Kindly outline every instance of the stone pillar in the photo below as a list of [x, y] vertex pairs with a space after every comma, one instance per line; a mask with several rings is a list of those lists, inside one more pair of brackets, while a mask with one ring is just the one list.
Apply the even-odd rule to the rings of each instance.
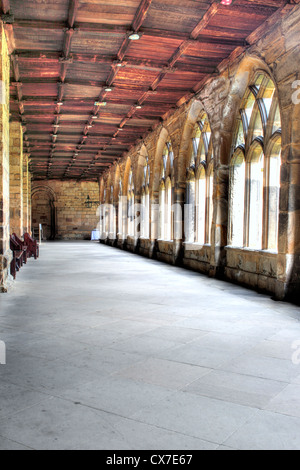
[[10, 125], [10, 229], [11, 233], [16, 233], [20, 238], [23, 234], [23, 134], [21, 124], [18, 122], [12, 122]]
[[7, 284], [11, 259], [11, 255], [9, 239], [10, 232], [9, 223], [9, 92], [10, 64], [6, 40], [3, 25], [0, 21], [0, 292], [7, 292]]
[[281, 187], [280, 209], [279, 232], [278, 279], [276, 289], [276, 296], [280, 301], [286, 298], [292, 300], [299, 304], [300, 302], [299, 296], [300, 280], [299, 274], [300, 268], [300, 168], [300, 139], [299, 135], [300, 123], [300, 104], [289, 114], [290, 118], [287, 122], [293, 129], [298, 129], [298, 133], [294, 132], [292, 136], [293, 142], [288, 142], [283, 148], [282, 156]]
[[228, 157], [230, 153], [232, 138], [232, 134], [224, 129], [220, 129], [218, 124], [214, 125], [214, 147], [215, 157], [214, 169], [213, 216], [212, 231], [211, 248], [210, 271], [210, 277], [216, 277], [223, 278], [226, 264], [226, 252], [225, 248], [228, 242], [228, 217], [229, 203], [228, 199], [229, 193], [229, 170]]
[[27, 220], [28, 222], [27, 227], [27, 231], [31, 236], [32, 234], [32, 199], [31, 195], [32, 191], [32, 176], [31, 172], [28, 172], [28, 206]]
[[24, 153], [23, 160], [23, 229], [24, 233], [26, 233], [30, 232], [29, 221], [29, 207], [31, 199], [31, 195], [29, 192], [29, 180], [30, 178], [28, 166], [28, 155]]
[[184, 224], [185, 214], [185, 206], [186, 184], [182, 183], [177, 185], [173, 194], [174, 194], [173, 202], [174, 206], [174, 234], [173, 257], [173, 265], [181, 265], [183, 261], [184, 255], [184, 249], [183, 245], [185, 228]]

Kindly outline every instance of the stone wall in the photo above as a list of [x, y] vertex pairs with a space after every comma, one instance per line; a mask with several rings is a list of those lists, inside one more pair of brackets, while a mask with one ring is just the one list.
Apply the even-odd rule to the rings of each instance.
[[0, 291], [7, 291], [7, 283], [11, 253], [9, 247], [9, 88], [10, 64], [6, 40], [2, 23], [0, 21], [0, 48], [1, 52], [0, 59]]
[[[173, 202], [183, 206], [185, 201], [187, 160], [193, 128], [202, 110], [207, 113], [211, 127], [214, 155], [214, 210], [211, 243], [210, 247], [187, 247], [179, 236], [173, 243], [156, 241], [157, 226], [155, 221], [151, 220], [151, 240], [133, 240], [119, 235], [117, 241], [110, 240], [108, 243], [176, 264], [183, 264], [187, 267], [273, 294], [279, 299], [295, 297], [297, 301], [300, 284], [300, 140], [300, 49], [299, 45], [300, 29], [300, 6], [287, 5], [283, 10], [277, 13], [247, 39], [249, 46], [237, 50], [219, 66], [218, 74], [204, 85], [192, 100], [166, 116], [165, 121], [160, 125], [105, 174], [100, 182], [100, 197], [102, 202], [113, 201], [117, 212], [120, 181], [123, 189], [123, 196], [127, 195], [129, 172], [133, 170], [136, 202], [141, 200], [143, 169], [147, 158], [151, 169], [150, 188], [151, 203], [158, 203], [158, 196], [162, 150], [167, 139], [171, 140], [175, 158], [175, 173], [173, 183]], [[274, 255], [267, 252], [228, 248], [229, 192], [229, 168], [235, 120], [239, 112], [241, 101], [248, 86], [250, 77], [260, 70], [271, 77], [276, 86], [279, 99], [282, 123], [282, 162], [279, 231], [279, 253]]]
[[89, 209], [85, 204], [88, 195], [91, 201], [99, 201], [99, 184], [94, 182], [85, 182], [48, 180], [50, 181], [37, 181], [32, 183], [32, 224], [33, 228], [38, 228], [39, 223], [43, 223], [46, 238], [69, 240], [74, 239], [90, 239], [91, 231], [97, 228], [99, 220], [97, 213], [98, 204]]

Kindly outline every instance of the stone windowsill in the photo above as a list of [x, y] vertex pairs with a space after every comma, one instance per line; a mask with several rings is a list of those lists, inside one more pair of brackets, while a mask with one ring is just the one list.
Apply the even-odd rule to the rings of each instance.
[[191, 247], [190, 250], [202, 250], [204, 248], [211, 248], [211, 244], [200, 244], [196, 242], [183, 242], [184, 248]]
[[230, 251], [234, 251], [242, 253], [252, 253], [260, 255], [269, 255], [274, 257], [278, 256], [278, 252], [277, 252], [270, 250], [263, 250], [255, 249], [247, 247], [237, 247], [228, 245], [228, 246], [225, 247], [225, 250]]

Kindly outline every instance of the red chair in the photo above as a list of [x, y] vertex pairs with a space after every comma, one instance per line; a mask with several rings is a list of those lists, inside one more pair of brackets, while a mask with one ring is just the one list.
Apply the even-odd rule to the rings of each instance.
[[24, 236], [24, 241], [28, 248], [29, 256], [33, 256], [36, 260], [39, 256], [39, 246], [36, 240], [35, 240], [31, 237], [29, 233], [25, 233]]
[[16, 279], [16, 275], [19, 270], [20, 272], [20, 270], [23, 265], [23, 252], [14, 250], [13, 253], [13, 258], [10, 267], [10, 272], [13, 277], [13, 279]]
[[16, 278], [16, 274], [22, 267], [25, 262], [26, 254], [21, 248], [13, 236], [10, 236], [10, 248], [13, 253], [13, 259], [10, 266], [10, 272], [14, 279]]
[[29, 256], [28, 251], [28, 247], [25, 242], [18, 237], [14, 232], [11, 237], [18, 245], [20, 247], [19, 250], [24, 252], [23, 260], [25, 265]]

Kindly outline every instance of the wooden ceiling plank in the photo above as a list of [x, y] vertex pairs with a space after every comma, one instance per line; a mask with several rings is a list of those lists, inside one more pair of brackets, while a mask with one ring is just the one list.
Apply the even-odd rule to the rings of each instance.
[[[132, 26], [133, 31], [137, 32], [141, 27], [145, 20], [150, 7], [153, 0], [142, 0], [138, 8], [133, 21]], [[117, 54], [117, 59], [122, 62], [129, 48], [131, 42], [127, 33], [121, 46]], [[107, 82], [107, 86], [111, 87], [116, 79], [120, 68], [116, 65], [112, 65], [111, 71], [108, 77]], [[127, 121], [129, 117], [125, 117], [121, 122], [120, 127], [123, 127]], [[137, 109], [132, 107], [131, 111], [133, 115]], [[116, 137], [118, 134], [117, 130]]]
[[[218, 0], [211, 0], [203, 16], [203, 4], [201, 8], [201, 18], [198, 24], [176, 31], [158, 29], [145, 27], [145, 20], [155, 0], [140, 0], [131, 24], [104, 24], [75, 22], [81, 0], [68, 0], [66, 7], [65, 21], [16, 20], [14, 27], [5, 25], [11, 37], [10, 52], [15, 50], [13, 34], [15, 29], [20, 48], [12, 59], [15, 79], [11, 86], [12, 114], [27, 123], [26, 146], [34, 143], [35, 169], [39, 177], [69, 177], [88, 178], [94, 173], [96, 161], [110, 155], [111, 162], [118, 158], [136, 142], [137, 136], [145, 135], [145, 130], [159, 124], [164, 114], [177, 104], [181, 105], [193, 96], [213, 74], [216, 68], [231, 53], [238, 54], [237, 48], [245, 47], [247, 34], [270, 12], [269, 18], [281, 0], [254, 0], [249, 5], [245, 2], [236, 2], [232, 8], [233, 15], [242, 20], [241, 27], [237, 29], [223, 27], [223, 17], [231, 15], [231, 8], [225, 9]], [[45, 51], [26, 50], [35, 36], [42, 49], [45, 43]], [[104, 44], [103, 54], [91, 54], [93, 41]], [[143, 36], [136, 48], [129, 38], [131, 32], [139, 32]], [[55, 50], [54, 38], [51, 45], [51, 31], [55, 32], [52, 37], [63, 38], [61, 52]], [[178, 0], [172, 0], [173, 8], [184, 16], [186, 9]], [[107, 108], [96, 105], [90, 87], [95, 88], [99, 103], [106, 100]], [[183, 89], [179, 82], [181, 73], [188, 86]], [[79, 153], [79, 165], [74, 166], [74, 152]], [[113, 94], [105, 90], [108, 86], [113, 88]], [[143, 105], [143, 109], [137, 112], [137, 104]], [[76, 45], [71, 56], [73, 38]], [[122, 67], [117, 67], [116, 59], [122, 63]], [[271, 27], [273, 23], [269, 21], [265, 25]], [[257, 37], [252, 33], [250, 41]], [[64, 102], [64, 106], [58, 106], [58, 102]], [[53, 169], [53, 158], [57, 161]], [[127, 58], [131, 43], [130, 53], [131, 57]], [[149, 72], [147, 82], [145, 72]], [[94, 122], [93, 116], [100, 118]], [[216, 50], [210, 53], [215, 45]], [[254, 7], [260, 5], [261, 9]]]
[[[58, 85], [58, 100], [56, 108], [56, 117], [55, 121], [58, 126], [60, 121], [59, 116], [61, 109], [61, 103], [63, 102], [64, 94], [64, 84], [66, 79], [70, 57], [71, 45], [75, 30], [74, 29], [74, 25], [79, 5], [79, 0], [70, 0], [68, 10], [68, 24], [69, 28], [65, 30], [64, 40], [63, 47], [63, 59], [61, 67], [60, 79], [61, 81]], [[57, 137], [58, 127], [54, 127], [53, 141], [55, 144]], [[50, 161], [49, 159], [48, 172], [50, 171]]]

